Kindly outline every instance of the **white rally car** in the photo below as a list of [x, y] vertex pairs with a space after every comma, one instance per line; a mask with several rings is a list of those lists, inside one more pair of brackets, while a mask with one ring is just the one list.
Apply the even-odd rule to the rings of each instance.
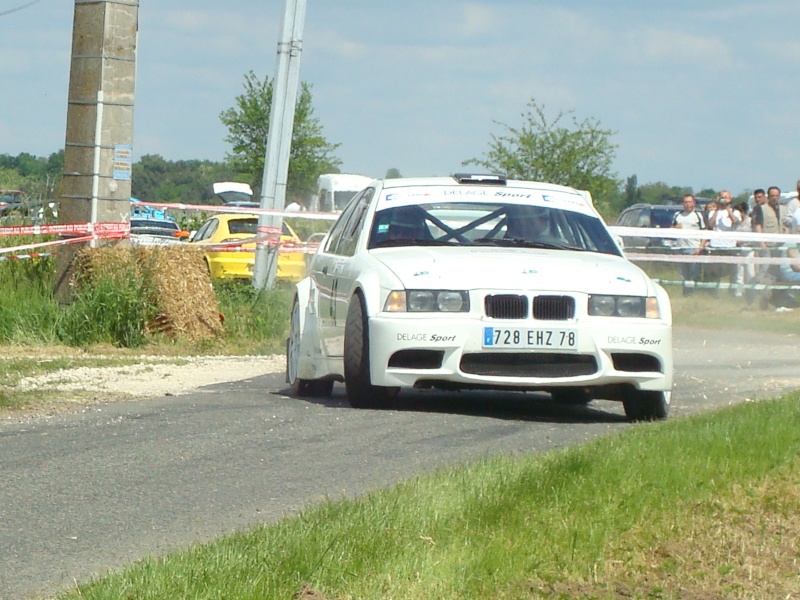
[[555, 402], [581, 404], [599, 398], [623, 401], [626, 416], [632, 420], [662, 419], [668, 415], [673, 375], [671, 306], [666, 291], [626, 259], [585, 192], [551, 184], [508, 180], [498, 175], [456, 175], [449, 177], [375, 180], [350, 201], [311, 259], [307, 277], [296, 285], [287, 350], [287, 381], [296, 396], [330, 396], [334, 381], [344, 381], [350, 405], [357, 408], [388, 407], [401, 388], [481, 389], [549, 392]]

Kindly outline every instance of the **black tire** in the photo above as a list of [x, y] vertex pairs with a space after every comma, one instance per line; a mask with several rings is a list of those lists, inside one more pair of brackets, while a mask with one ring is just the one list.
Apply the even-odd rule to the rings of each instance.
[[398, 388], [373, 386], [370, 377], [368, 324], [364, 300], [360, 293], [356, 293], [352, 298], [349, 304], [345, 327], [344, 352], [344, 371], [346, 391], [350, 405], [354, 408], [390, 408], [398, 392]]
[[559, 404], [576, 406], [581, 405], [585, 405], [592, 401], [592, 397], [584, 388], [565, 388], [561, 389], [556, 389], [551, 391], [551, 396], [554, 401]]
[[328, 397], [333, 393], [333, 380], [311, 380], [301, 379], [297, 377], [300, 341], [302, 332], [300, 331], [299, 304], [296, 296], [292, 306], [290, 326], [290, 333], [286, 345], [286, 380], [290, 386], [291, 394], [296, 397]]
[[623, 400], [623, 404], [626, 416], [629, 421], [649, 421], [662, 420], [667, 418], [669, 410], [665, 392], [649, 391], [631, 391]]

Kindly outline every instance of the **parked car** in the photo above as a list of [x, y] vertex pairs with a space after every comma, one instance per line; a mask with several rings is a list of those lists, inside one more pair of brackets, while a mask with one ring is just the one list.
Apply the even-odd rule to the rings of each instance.
[[149, 218], [143, 217], [141, 218], [131, 218], [130, 225], [131, 243], [138, 245], [166, 245], [186, 242], [191, 232], [181, 229], [177, 222], [169, 219]]
[[19, 209], [22, 205], [23, 199], [23, 192], [19, 190], [0, 190], [0, 215], [7, 214]]
[[[682, 205], [671, 204], [667, 205], [657, 205], [642, 203], [625, 208], [620, 214], [615, 222], [616, 226], [647, 228], [671, 228], [674, 216], [683, 210]], [[653, 237], [624, 235], [623, 239], [625, 250], [650, 250], [655, 249], [660, 251], [669, 248], [673, 248], [675, 244], [673, 239]]]
[[168, 216], [164, 210], [144, 205], [141, 200], [131, 196], [131, 218], [141, 218], [165, 220], [175, 220]]
[[226, 182], [215, 182], [212, 187], [215, 196], [223, 205], [238, 206], [245, 206], [260, 207], [259, 203], [253, 200], [253, 192], [251, 186], [245, 183], [233, 182]]
[[479, 389], [548, 392], [555, 403], [582, 404], [597, 398], [620, 400], [630, 420], [666, 418], [671, 397], [673, 369], [670, 301], [666, 291], [626, 258], [594, 207], [589, 193], [546, 183], [506, 180], [503, 176], [457, 175], [452, 177], [378, 180], [357, 194], [346, 207], [311, 260], [308, 276], [295, 286], [287, 345], [286, 377], [294, 396], [329, 396], [335, 381], [344, 382], [349, 403], [356, 408], [388, 408], [399, 391], [406, 388]]
[[[204, 253], [212, 279], [248, 279], [252, 277], [255, 260], [255, 241], [247, 242], [257, 235], [258, 215], [245, 213], [219, 213], [206, 220], [193, 236], [190, 243], [216, 247]], [[301, 240], [288, 224], [283, 223], [281, 241], [282, 247], [278, 257], [276, 278], [280, 280], [295, 282], [303, 278], [306, 272], [306, 262]], [[219, 244], [239, 242], [228, 249], [220, 248]], [[294, 244], [296, 248], [287, 247]]]

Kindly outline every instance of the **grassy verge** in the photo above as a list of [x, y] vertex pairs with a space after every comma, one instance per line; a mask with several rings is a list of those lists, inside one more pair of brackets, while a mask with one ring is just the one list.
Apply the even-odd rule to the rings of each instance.
[[782, 400], [743, 405], [715, 414], [636, 427], [582, 446], [544, 455], [494, 458], [425, 475], [354, 501], [326, 502], [292, 518], [164, 557], [149, 559], [65, 594], [62, 598], [328, 599], [377, 598], [409, 599], [652, 598], [716, 598], [795, 597], [800, 591], [798, 535], [800, 531], [800, 476], [797, 459], [800, 448], [800, 396], [794, 395]]

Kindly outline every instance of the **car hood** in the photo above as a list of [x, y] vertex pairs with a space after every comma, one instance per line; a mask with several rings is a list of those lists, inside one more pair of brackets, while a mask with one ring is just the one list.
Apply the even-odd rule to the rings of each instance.
[[559, 292], [608, 293], [643, 296], [652, 294], [652, 284], [643, 271], [622, 257], [598, 253], [510, 248], [436, 248], [416, 247], [410, 253], [408, 248], [396, 248], [373, 251], [373, 256], [391, 270], [407, 289], [418, 288], [520, 290], [543, 290]]

